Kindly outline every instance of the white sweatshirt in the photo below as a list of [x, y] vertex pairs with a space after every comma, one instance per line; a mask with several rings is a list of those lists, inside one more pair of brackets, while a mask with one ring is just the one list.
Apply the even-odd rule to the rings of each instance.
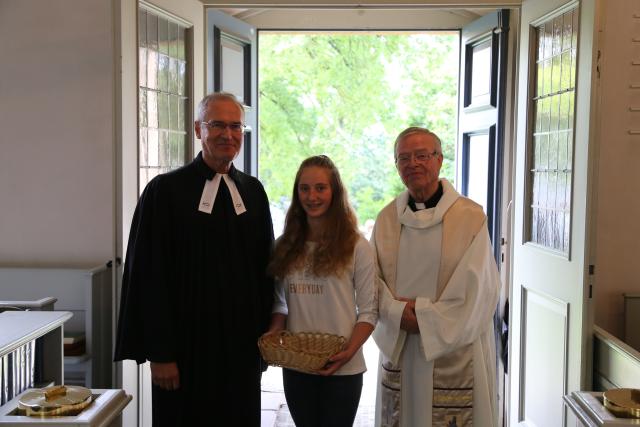
[[[286, 276], [284, 280], [276, 282], [273, 312], [287, 315], [287, 329], [292, 332], [322, 332], [344, 336], [348, 341], [357, 322], [367, 322], [375, 327], [378, 316], [378, 308], [377, 287], [375, 281], [375, 268], [373, 252], [368, 242], [361, 235], [355, 246], [352, 262], [340, 277], [334, 275], [322, 277], [317, 277], [307, 268], [296, 270]], [[334, 375], [352, 375], [367, 371], [361, 347], [350, 361], [340, 368]], [[315, 244], [309, 241], [307, 249], [311, 252]]]

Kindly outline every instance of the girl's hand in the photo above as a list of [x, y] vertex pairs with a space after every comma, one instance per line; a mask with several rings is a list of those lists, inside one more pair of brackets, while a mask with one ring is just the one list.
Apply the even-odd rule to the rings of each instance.
[[268, 329], [264, 335], [269, 335], [277, 333], [285, 329], [286, 327], [286, 320], [287, 316], [283, 314], [279, 313], [273, 313], [271, 319], [270, 325]]
[[325, 367], [317, 372], [318, 374], [326, 376], [332, 375], [351, 359], [358, 351], [373, 331], [374, 327], [372, 324], [365, 322], [357, 322], [354, 327], [353, 331], [349, 340], [341, 351], [330, 357], [328, 362]]
[[274, 335], [272, 334], [277, 334], [285, 329], [283, 328], [270, 328], [270, 329], [266, 331], [263, 335], [263, 336]]
[[317, 371], [318, 375], [328, 376], [332, 375], [351, 359], [353, 356], [355, 354], [346, 350], [343, 350], [330, 357], [329, 360], [323, 369]]

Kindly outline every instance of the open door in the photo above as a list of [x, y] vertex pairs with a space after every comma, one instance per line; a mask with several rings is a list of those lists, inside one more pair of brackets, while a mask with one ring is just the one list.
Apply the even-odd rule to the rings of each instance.
[[[501, 247], [507, 239], [502, 238], [502, 214], [506, 211], [502, 195], [504, 171], [511, 169], [504, 162], [505, 144], [506, 100], [511, 97], [507, 94], [508, 46], [510, 23], [510, 10], [500, 10], [489, 14], [465, 26], [461, 33], [461, 66], [458, 144], [457, 148], [458, 170], [457, 182], [460, 192], [483, 206], [488, 219], [488, 226], [497, 264], [502, 271], [503, 260]], [[505, 376], [506, 354], [503, 350], [502, 331], [504, 309], [508, 293], [507, 280], [503, 280], [503, 287], [494, 320], [496, 326], [497, 372], [499, 419], [499, 425], [504, 425], [505, 401]]]
[[499, 240], [501, 192], [504, 137], [504, 112], [507, 36], [509, 29], [509, 10], [501, 10], [486, 15], [463, 28], [461, 36], [461, 91], [459, 113], [458, 175], [458, 180], [461, 193], [482, 205], [488, 218], [489, 232], [493, 243]]
[[522, 5], [519, 62], [513, 249], [513, 270], [511, 294], [510, 381], [510, 426], [555, 427], [574, 425], [563, 405], [562, 397], [569, 392], [590, 387], [590, 340], [592, 325], [588, 307], [590, 300], [589, 273], [589, 198], [591, 125], [594, 58], [594, 22], [596, 1], [525, 0]]
[[206, 17], [207, 35], [206, 57], [207, 61], [207, 92], [223, 91], [232, 93], [245, 107], [245, 119], [246, 129], [242, 149], [234, 162], [235, 168], [257, 177], [257, 57], [256, 28], [246, 23], [214, 9], [207, 9]]

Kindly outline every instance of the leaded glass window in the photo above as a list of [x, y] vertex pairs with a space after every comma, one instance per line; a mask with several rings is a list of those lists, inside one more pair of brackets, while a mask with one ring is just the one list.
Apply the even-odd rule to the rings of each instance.
[[189, 114], [187, 46], [187, 26], [155, 11], [141, 6], [138, 17], [139, 73], [138, 77], [139, 89], [139, 188], [141, 192], [149, 181], [157, 175], [177, 168], [185, 164], [189, 153], [189, 140], [191, 115]]
[[532, 135], [529, 154], [530, 178], [527, 185], [528, 198], [530, 202], [529, 219], [529, 241], [566, 254], [569, 253], [571, 206], [572, 170], [574, 133], [574, 123], [578, 17], [578, 10], [575, 8], [540, 24], [535, 28], [536, 38], [534, 81], [534, 95], [532, 99]]

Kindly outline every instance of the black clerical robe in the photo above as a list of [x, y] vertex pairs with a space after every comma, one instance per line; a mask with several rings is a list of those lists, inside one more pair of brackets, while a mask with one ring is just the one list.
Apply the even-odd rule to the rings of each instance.
[[259, 426], [261, 361], [257, 345], [258, 338], [268, 328], [273, 296], [273, 282], [265, 275], [273, 240], [273, 231], [267, 196], [258, 180], [231, 167], [228, 175], [234, 182], [247, 210], [237, 216], [225, 179], [221, 180], [211, 214], [200, 211], [199, 206], [205, 182], [216, 175], [204, 162], [201, 153], [192, 163], [175, 171], [158, 176], [149, 183], [140, 198], [132, 222], [124, 271], [115, 356], [115, 360], [133, 359], [139, 362], [177, 362], [180, 375], [180, 390], [164, 391], [154, 386], [153, 395], [154, 425], [198, 425], [204, 417], [212, 420], [206, 425], [243, 426]]

